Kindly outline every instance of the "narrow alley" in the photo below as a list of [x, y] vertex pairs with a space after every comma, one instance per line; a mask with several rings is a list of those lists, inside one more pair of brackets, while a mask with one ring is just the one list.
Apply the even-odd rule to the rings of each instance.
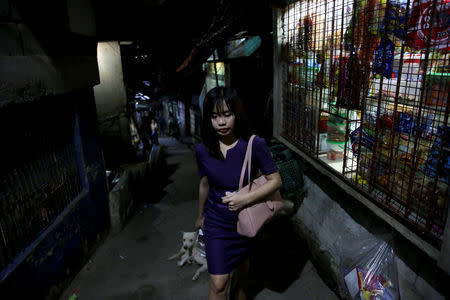
[[[209, 277], [207, 273], [202, 273], [196, 282], [191, 279], [198, 266], [188, 265], [181, 268], [176, 265], [176, 261], [168, 261], [167, 258], [178, 251], [181, 245], [181, 231], [193, 231], [197, 208], [198, 180], [195, 157], [191, 145], [169, 137], [162, 137], [159, 141], [167, 151], [167, 166], [172, 172], [164, 189], [164, 196], [159, 202], [152, 204], [143, 203], [122, 231], [114, 236], [110, 236], [97, 250], [59, 299], [66, 300], [75, 294], [78, 300], [123, 300], [158, 299], [191, 300], [206, 299], [208, 291]], [[280, 245], [265, 245], [261, 242], [263, 249], [257, 250], [258, 273], [268, 266], [264, 273], [265, 281], [250, 280], [252, 293], [259, 300], [319, 299], [324, 300], [339, 299], [322, 281], [312, 263], [308, 260], [306, 247], [285, 239]], [[261, 253], [270, 248], [270, 253]], [[285, 261], [288, 256], [292, 261]], [[300, 252], [294, 254], [292, 250]], [[260, 285], [265, 284], [266, 288]]]
[[[197, 281], [191, 280], [199, 266], [192, 264], [179, 267], [176, 260], [167, 259], [182, 248], [182, 232], [191, 232], [203, 222], [197, 211], [201, 173], [201, 201], [215, 201], [216, 206], [205, 205], [205, 242], [208, 246], [211, 274], [229, 274], [248, 250], [250, 265], [246, 290], [249, 299], [450, 300], [450, 0], [135, 0], [127, 1], [93, 0], [34, 1], [4, 0], [0, 4], [0, 300], [166, 300], [206, 299], [208, 292], [224, 295], [224, 282], [211, 282], [208, 272], [201, 273]], [[276, 190], [287, 206], [249, 243], [235, 232], [236, 212], [253, 201], [270, 198]], [[256, 163], [246, 176], [238, 177], [250, 132], [263, 147], [253, 147]], [[269, 184], [247, 195], [226, 193], [239, 189], [237, 184], [261, 172]], [[225, 154], [233, 147], [236, 154], [229, 165]], [[195, 144], [201, 142], [207, 147], [194, 151]], [[215, 270], [215, 258], [220, 258], [221, 268]], [[230, 230], [220, 232], [228, 223]]]

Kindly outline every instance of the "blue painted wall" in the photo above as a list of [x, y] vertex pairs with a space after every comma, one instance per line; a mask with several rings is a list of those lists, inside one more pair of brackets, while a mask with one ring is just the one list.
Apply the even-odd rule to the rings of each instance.
[[109, 224], [108, 193], [105, 170], [100, 143], [93, 89], [89, 88], [57, 97], [59, 101], [67, 101], [68, 105], [74, 105], [77, 117], [74, 133], [74, 143], [78, 154], [78, 163], [84, 189], [78, 198], [74, 200], [49, 228], [13, 262], [6, 269], [1, 271], [3, 279], [0, 283], [0, 299], [56, 299], [81, 268], [108, 232]]

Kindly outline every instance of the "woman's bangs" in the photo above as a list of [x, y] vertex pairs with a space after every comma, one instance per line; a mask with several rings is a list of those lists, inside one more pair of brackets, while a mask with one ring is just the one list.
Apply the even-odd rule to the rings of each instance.
[[229, 100], [225, 99], [219, 99], [214, 103], [213, 108], [213, 112], [215, 111], [216, 113], [221, 114], [226, 110], [228, 110], [232, 112], [232, 108], [229, 102]]

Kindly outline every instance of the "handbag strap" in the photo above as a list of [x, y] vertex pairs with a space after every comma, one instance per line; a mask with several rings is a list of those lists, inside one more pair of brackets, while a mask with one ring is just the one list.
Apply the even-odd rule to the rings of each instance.
[[253, 141], [256, 135], [252, 135], [249, 140], [246, 151], [246, 153], [242, 167], [241, 172], [239, 184], [239, 190], [242, 189], [243, 185], [244, 178], [246, 166], [247, 166], [248, 178], [249, 183], [250, 183], [251, 163], [252, 151], [252, 147]]

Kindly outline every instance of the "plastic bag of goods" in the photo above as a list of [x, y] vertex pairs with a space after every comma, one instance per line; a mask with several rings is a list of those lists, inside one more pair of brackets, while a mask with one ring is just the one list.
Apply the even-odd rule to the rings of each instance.
[[348, 259], [343, 274], [346, 290], [352, 300], [395, 300], [399, 299], [398, 279], [394, 251], [386, 241], [380, 240], [374, 238], [355, 243], [346, 254], [351, 256], [352, 263], [348, 263]]

